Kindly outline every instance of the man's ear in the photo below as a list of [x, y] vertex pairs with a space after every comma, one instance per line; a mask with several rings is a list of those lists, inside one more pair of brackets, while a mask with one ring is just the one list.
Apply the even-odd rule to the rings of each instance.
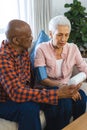
[[12, 41], [14, 44], [19, 45], [19, 42], [16, 37], [13, 37]]

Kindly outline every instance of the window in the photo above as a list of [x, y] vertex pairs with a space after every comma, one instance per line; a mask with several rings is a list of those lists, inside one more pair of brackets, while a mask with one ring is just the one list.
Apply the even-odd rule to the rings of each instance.
[[19, 18], [18, 5], [18, 0], [3, 0], [1, 1], [0, 2], [0, 45], [1, 43], [1, 42], [5, 37], [4, 33], [5, 29], [6, 26], [8, 22], [12, 19], [18, 19]]

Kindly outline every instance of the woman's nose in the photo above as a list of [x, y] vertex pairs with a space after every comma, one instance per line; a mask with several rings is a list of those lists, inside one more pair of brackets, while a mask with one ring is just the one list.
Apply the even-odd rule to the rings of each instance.
[[66, 37], [63, 35], [61, 39], [63, 41], [65, 41]]

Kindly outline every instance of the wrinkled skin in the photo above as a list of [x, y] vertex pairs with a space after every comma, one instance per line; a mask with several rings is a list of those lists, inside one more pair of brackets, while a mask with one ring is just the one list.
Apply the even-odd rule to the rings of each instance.
[[31, 47], [32, 39], [33, 39], [31, 29], [29, 25], [25, 22], [21, 20], [13, 20], [9, 22], [7, 27], [6, 30], [5, 35], [6, 33], [7, 42], [8, 42], [20, 53], [21, 53], [26, 49], [30, 48]]

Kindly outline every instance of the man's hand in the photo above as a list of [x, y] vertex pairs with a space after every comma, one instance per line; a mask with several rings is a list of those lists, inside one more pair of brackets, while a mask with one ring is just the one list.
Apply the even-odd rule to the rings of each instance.
[[[77, 92], [80, 93], [78, 91], [81, 85], [82, 84], [77, 84], [79, 85], [73, 85], [67, 86], [69, 85], [64, 85], [57, 90], [59, 90], [58, 93], [58, 97], [61, 98], [73, 98], [71, 99], [76, 100], [81, 97], [77, 96]], [[79, 94], [78, 93], [78, 95], [79, 95]]]

